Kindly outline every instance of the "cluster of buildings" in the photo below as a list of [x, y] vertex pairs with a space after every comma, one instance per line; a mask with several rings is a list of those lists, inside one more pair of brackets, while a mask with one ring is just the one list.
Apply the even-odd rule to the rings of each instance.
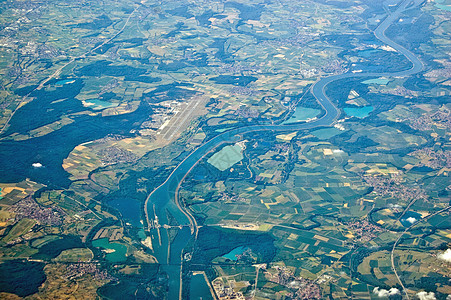
[[360, 242], [367, 242], [373, 239], [377, 236], [376, 233], [384, 231], [384, 229], [375, 225], [370, 223], [367, 219], [357, 221], [348, 223], [347, 226], [352, 230], [355, 235], [356, 236], [354, 240]]
[[333, 60], [326, 64], [327, 65], [322, 66], [321, 70], [326, 73], [336, 74], [340, 74], [345, 73], [349, 70], [345, 67], [341, 61], [337, 59], [338, 60]]
[[161, 46], [172, 43], [176, 42], [178, 40], [174, 37], [171, 37], [165, 38], [158, 36], [159, 37], [154, 37], [149, 39], [150, 43], [157, 46]]
[[423, 165], [434, 169], [447, 168], [451, 168], [451, 151], [446, 150], [444, 151], [441, 150], [437, 151], [432, 148], [422, 148], [424, 149], [417, 150], [410, 154], [422, 160], [421, 165]]
[[289, 284], [289, 283], [293, 281], [294, 277], [293, 271], [285, 267], [276, 266], [272, 269], [274, 269], [277, 271], [274, 273], [268, 273], [270, 277], [269, 278], [270, 281], [275, 282], [281, 285], [285, 286]]
[[300, 70], [300, 74], [304, 77], [302, 78], [309, 78], [318, 76], [320, 73], [320, 71], [319, 70], [315, 68], [310, 68], [312, 69], [304, 69]]
[[297, 33], [297, 34], [291, 37], [282, 39], [277, 39], [268, 41], [264, 41], [263, 44], [270, 44], [273, 46], [277, 46], [282, 47], [286, 46], [291, 47], [295, 46], [304, 45], [313, 40], [313, 39], [315, 35], [302, 33]]
[[418, 93], [408, 89], [402, 86], [397, 86], [396, 88], [392, 89], [389, 88], [381, 90], [381, 93], [389, 94], [399, 96], [410, 98], [414, 97], [418, 95]]
[[314, 282], [310, 280], [302, 278], [300, 278], [295, 281], [298, 288], [295, 293], [293, 298], [294, 300], [313, 299], [321, 299], [322, 297], [321, 290], [319, 286]]
[[63, 54], [62, 51], [52, 46], [44, 44], [38, 43], [29, 40], [25, 46], [20, 47], [20, 51], [22, 55], [27, 56], [32, 56], [41, 59], [51, 59], [59, 56]]
[[373, 187], [373, 192], [379, 195], [383, 196], [394, 197], [403, 201], [408, 202], [412, 201], [414, 199], [427, 199], [427, 194], [423, 189], [416, 187], [407, 186], [404, 184], [402, 182], [401, 176], [397, 175], [393, 175], [389, 177], [383, 176], [363, 176], [363, 180], [370, 186]]
[[154, 106], [152, 115], [150, 120], [146, 121], [142, 123], [141, 128], [147, 129], [160, 130], [164, 129], [168, 125], [170, 121], [172, 116], [173, 116], [177, 113], [176, 109], [180, 106], [180, 102], [175, 101], [166, 101], [159, 103], [159, 106]]
[[338, 74], [346, 73], [349, 70], [338, 60], [334, 60], [326, 64], [319, 69], [314, 68], [308, 69], [302, 69], [300, 70], [300, 74], [305, 78], [309, 78], [319, 76], [321, 73]]
[[99, 143], [107, 143], [111, 141], [119, 141], [125, 138], [124, 136], [115, 134], [109, 134], [103, 138], [96, 140]]
[[235, 115], [239, 116], [243, 118], [258, 118], [260, 114], [258, 110], [250, 108], [246, 106], [242, 106], [235, 111]]
[[237, 86], [235, 86], [231, 88], [230, 91], [233, 95], [238, 95], [251, 96], [255, 96], [259, 94], [260, 92], [254, 89], [247, 87]]
[[21, 219], [26, 218], [32, 219], [37, 221], [41, 225], [54, 226], [58, 226], [62, 225], [65, 213], [58, 207], [49, 208], [45, 207], [42, 207], [37, 203], [30, 197], [24, 199], [11, 206], [10, 210], [15, 214], [15, 220], [16, 222]]
[[66, 279], [71, 280], [81, 277], [87, 274], [89, 274], [93, 276], [95, 281], [96, 280], [114, 280], [115, 278], [111, 276], [105, 271], [100, 271], [96, 263], [76, 263], [74, 264], [70, 264], [66, 265], [66, 271], [64, 275]]
[[244, 300], [245, 298], [241, 292], [235, 292], [232, 286], [225, 286], [225, 285], [222, 279], [218, 278], [219, 279], [214, 280], [212, 284], [215, 292], [218, 297], [219, 300]]
[[228, 203], [235, 202], [235, 203], [238, 202], [249, 203], [249, 200], [241, 197], [240, 196], [235, 194], [231, 194], [223, 192], [220, 196], [219, 201]]
[[451, 78], [451, 63], [450, 65], [449, 63], [445, 65], [445, 68], [438, 69], [432, 70], [427, 73], [426, 72], [426, 76], [436, 78], [441, 78], [439, 77], [447, 78]]
[[269, 275], [270, 276], [269, 280], [271, 281], [287, 287], [294, 291], [292, 295], [291, 294], [292, 299], [321, 299], [322, 297], [320, 286], [316, 282], [302, 277], [296, 278], [291, 270], [285, 267], [275, 266], [276, 272]]
[[137, 160], [138, 158], [136, 155], [129, 151], [113, 146], [103, 149], [98, 153], [103, 164], [104, 165], [110, 165], [118, 163], [124, 163], [133, 162]]
[[451, 111], [445, 107], [431, 114], [426, 114], [419, 117], [410, 118], [408, 119], [410, 127], [414, 128], [414, 129], [423, 131], [427, 130], [431, 130], [433, 125], [439, 125], [448, 129], [451, 129]]
[[274, 145], [274, 149], [280, 154], [285, 155], [283, 156], [288, 156], [290, 148], [291, 147], [289, 143], [277, 143]]

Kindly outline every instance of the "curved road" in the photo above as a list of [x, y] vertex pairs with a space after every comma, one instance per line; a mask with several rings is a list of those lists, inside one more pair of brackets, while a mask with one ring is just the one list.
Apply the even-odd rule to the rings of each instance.
[[[411, 68], [403, 71], [388, 73], [346, 73], [323, 78], [312, 87], [312, 93], [326, 112], [324, 116], [312, 122], [286, 125], [256, 125], [238, 128], [227, 131], [213, 138], [202, 145], [185, 158], [174, 170], [163, 184], [154, 190], [147, 198], [145, 202], [145, 212], [148, 229], [152, 242], [152, 246], [155, 256], [169, 276], [169, 299], [181, 298], [182, 284], [181, 273], [181, 266], [183, 250], [192, 237], [197, 235], [197, 225], [192, 215], [186, 211], [178, 200], [178, 191], [182, 182], [189, 173], [202, 158], [223, 143], [236, 141], [240, 140], [240, 135], [254, 131], [295, 131], [330, 126], [336, 121], [340, 114], [339, 110], [325, 94], [325, 88], [329, 83], [346, 78], [387, 76], [392, 77], [405, 77], [420, 72], [425, 65], [410, 51], [386, 37], [385, 32], [389, 26], [395, 22], [403, 12], [407, 10], [411, 4], [415, 6], [421, 4], [422, 0], [404, 0], [393, 13], [387, 16], [374, 31], [375, 36], [384, 43], [405, 56], [412, 64]], [[171, 239], [168, 231], [170, 227], [178, 229], [176, 237]], [[180, 227], [174, 227], [174, 219]]]

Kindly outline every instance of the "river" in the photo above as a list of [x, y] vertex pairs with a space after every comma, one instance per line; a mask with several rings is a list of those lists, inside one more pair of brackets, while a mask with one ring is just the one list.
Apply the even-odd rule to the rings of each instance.
[[[375, 36], [381, 41], [405, 56], [413, 64], [410, 69], [397, 72], [387, 73], [347, 73], [326, 77], [316, 82], [311, 91], [318, 102], [326, 112], [324, 116], [312, 122], [307, 123], [280, 125], [254, 125], [232, 129], [221, 134], [204, 143], [183, 160], [174, 170], [163, 184], [154, 190], [146, 199], [145, 210], [147, 223], [155, 256], [169, 276], [169, 299], [177, 299], [181, 298], [182, 283], [181, 274], [183, 250], [189, 241], [197, 235], [197, 225], [195, 219], [178, 203], [178, 190], [185, 177], [204, 156], [222, 144], [240, 140], [241, 135], [254, 131], [297, 131], [333, 125], [340, 115], [340, 111], [327, 96], [325, 92], [325, 87], [332, 82], [346, 78], [367, 77], [405, 77], [420, 72], [424, 67], [422, 62], [411, 52], [402, 46], [389, 39], [385, 34], [388, 27], [396, 21], [403, 12], [409, 9], [409, 5], [418, 6], [424, 1], [418, 0], [404, 0], [393, 13], [387, 16], [374, 31]], [[181, 227], [172, 243], [170, 242], [167, 228], [169, 221], [168, 211]]]

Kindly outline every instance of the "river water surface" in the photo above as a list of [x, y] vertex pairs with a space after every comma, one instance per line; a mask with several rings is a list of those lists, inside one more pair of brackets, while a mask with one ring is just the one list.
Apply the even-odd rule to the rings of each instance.
[[[197, 226], [195, 219], [178, 204], [177, 195], [179, 186], [193, 167], [208, 153], [224, 143], [238, 142], [243, 134], [255, 131], [271, 131], [275, 132], [288, 131], [296, 131], [331, 126], [340, 115], [340, 111], [325, 94], [325, 87], [330, 83], [342, 79], [360, 77], [399, 77], [408, 76], [420, 72], [423, 68], [422, 62], [412, 53], [402, 46], [396, 43], [385, 36], [385, 31], [393, 22], [397, 21], [400, 15], [412, 4], [418, 5], [419, 0], [404, 0], [394, 12], [386, 17], [374, 31], [375, 36], [384, 43], [405, 56], [412, 64], [411, 69], [388, 73], [346, 73], [323, 78], [316, 83], [311, 90], [316, 99], [326, 112], [324, 116], [311, 122], [281, 125], [253, 125], [229, 130], [211, 139], [195, 150], [180, 163], [164, 183], [152, 192], [147, 198], [145, 207], [147, 222], [153, 246], [155, 256], [169, 276], [169, 299], [177, 299], [181, 297], [182, 282], [181, 277], [181, 267], [183, 251], [188, 242], [196, 236]], [[181, 227], [175, 239], [170, 244], [168, 230], [163, 226], [169, 226], [168, 222], [169, 218], [168, 211]]]

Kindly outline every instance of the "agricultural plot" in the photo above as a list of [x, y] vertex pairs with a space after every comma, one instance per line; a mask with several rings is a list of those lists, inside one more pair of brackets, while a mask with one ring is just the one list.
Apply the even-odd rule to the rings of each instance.
[[9, 232], [2, 240], [3, 243], [8, 243], [29, 232], [36, 222], [34, 220], [28, 219], [22, 219], [16, 224], [14, 226]]
[[127, 138], [117, 138], [111, 137], [77, 146], [74, 149], [64, 161], [62, 165], [66, 172], [70, 173], [73, 179], [86, 179], [90, 172], [100, 167], [121, 163], [131, 163], [136, 161], [145, 154], [150, 151], [161, 147], [165, 145], [165, 143], [161, 141], [156, 141], [150, 138], [143, 137]]
[[[255, 174], [251, 180], [236, 182], [225, 179], [218, 184], [202, 184], [204, 188], [194, 186], [188, 189], [192, 192], [208, 190], [216, 201], [192, 204], [191, 208], [194, 213], [208, 216], [205, 224], [244, 230], [255, 228], [261, 228], [261, 224], [271, 225], [269, 232], [277, 238], [278, 255], [274, 260], [281, 259], [289, 266], [296, 268], [302, 278], [316, 278], [325, 272], [332, 278], [336, 277], [333, 291], [325, 287], [328, 292], [337, 295], [345, 295], [351, 282], [353, 286], [352, 293], [364, 299], [370, 299], [374, 295], [373, 290], [375, 286], [389, 286], [397, 284], [385, 251], [373, 261], [370, 254], [359, 266], [360, 280], [339, 281], [340, 259], [350, 251], [350, 244], [358, 242], [357, 233], [349, 228], [347, 223], [367, 217], [370, 213], [370, 225], [380, 229], [364, 243], [375, 247], [392, 243], [396, 240], [397, 234], [385, 229], [401, 231], [426, 214], [425, 210], [420, 210], [421, 214], [415, 212], [424, 205], [421, 197], [413, 206], [414, 210], [401, 217], [401, 205], [407, 203], [377, 192], [367, 194], [369, 186], [366, 178], [401, 178], [402, 184], [409, 184], [420, 177], [408, 172], [420, 161], [413, 157], [394, 154], [356, 153], [346, 152], [329, 142], [300, 142], [306, 138], [295, 134], [277, 135], [275, 143], [285, 143], [286, 147], [274, 146], [269, 138], [264, 146], [266, 150], [256, 155], [252, 153], [260, 148], [255, 146], [244, 151], [245, 156], [250, 157], [249, 167]], [[404, 148], [411, 143], [422, 144], [424, 140], [401, 132], [389, 127], [380, 127], [375, 134], [373, 127], [371, 137], [389, 149]], [[291, 154], [294, 144], [298, 145], [296, 159], [290, 172], [283, 182], [273, 181], [276, 170], [284, 171], [283, 164]], [[406, 234], [406, 241], [414, 241], [413, 247], [423, 246], [429, 243]], [[260, 293], [269, 293], [268, 287], [279, 289], [272, 283], [262, 283]], [[233, 194], [238, 196], [234, 202], [230, 197], [219, 196], [233, 189]], [[438, 218], [435, 222], [447, 227], [445, 219]], [[195, 194], [184, 191], [184, 195], [195, 198]], [[376, 266], [373, 273], [363, 268]], [[363, 231], [359, 237], [364, 238], [370, 234]], [[265, 182], [270, 185], [262, 189], [261, 182]], [[436, 241], [442, 242], [448, 239], [444, 236]], [[437, 196], [427, 201], [438, 201]], [[371, 213], [373, 208], [383, 207]], [[404, 136], [404, 142], [397, 141]], [[411, 278], [411, 283], [418, 279]], [[411, 274], [419, 274], [416, 270]]]
[[[378, 292], [398, 287], [401, 279], [411, 299], [420, 291], [434, 293], [433, 298], [445, 299], [449, 291], [449, 263], [441, 258], [451, 242], [449, 210], [450, 142], [449, 15], [449, 1], [415, 1], [383, 34], [419, 57], [425, 68], [412, 76], [391, 76], [381, 73], [408, 70], [412, 63], [392, 47], [378, 40], [372, 31], [396, 8], [393, 1], [265, 1], [261, 0], [219, 1], [31, 1], [0, 2], [0, 83], [0, 143], [2, 158], [0, 162], [0, 267], [18, 283], [15, 290], [0, 289], [0, 298], [23, 297], [27, 298], [120, 299], [168, 299], [167, 284], [174, 278], [184, 278], [182, 294], [187, 299], [192, 279], [202, 273], [221, 299], [380, 299]], [[173, 277], [157, 260], [148, 230], [150, 226], [175, 225], [172, 215], [151, 224], [145, 218], [146, 200], [195, 149], [227, 130], [254, 124], [271, 125], [314, 121], [326, 112], [311, 93], [313, 84], [330, 75], [376, 72], [377, 76], [345, 78], [330, 83], [324, 90], [341, 113], [333, 126], [296, 131], [246, 133], [201, 159], [180, 183], [168, 182], [178, 193], [178, 205], [192, 221], [193, 239], [186, 244], [182, 253], [183, 273]], [[30, 284], [24, 287], [23, 270], [29, 270]]]
[[69, 250], [64, 250], [59, 256], [55, 258], [56, 261], [61, 262], [89, 262], [93, 258], [93, 254], [91, 250], [86, 248], [73, 248]]
[[367, 127], [361, 126], [357, 124], [351, 128], [356, 132], [350, 140], [350, 142], [356, 141], [359, 137], [366, 137], [378, 144], [377, 145], [367, 148], [369, 150], [381, 151], [393, 149], [397, 149], [409, 147], [418, 147], [426, 143], [425, 139], [419, 136], [405, 133], [398, 130], [392, 127], [384, 126], [373, 128], [375, 127]]

